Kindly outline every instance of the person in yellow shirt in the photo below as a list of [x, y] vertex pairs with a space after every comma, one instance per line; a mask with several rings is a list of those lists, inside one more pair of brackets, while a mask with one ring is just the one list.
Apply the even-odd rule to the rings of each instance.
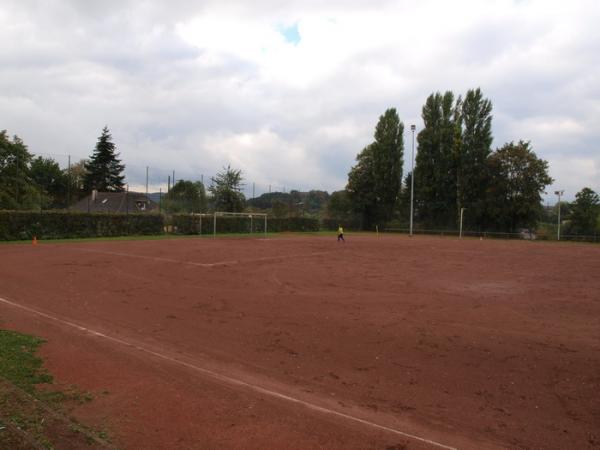
[[343, 229], [341, 225], [339, 225], [338, 228], [338, 234], [337, 239], [339, 243], [340, 239], [341, 241], [345, 242], [344, 235], [343, 236], [344, 232]]

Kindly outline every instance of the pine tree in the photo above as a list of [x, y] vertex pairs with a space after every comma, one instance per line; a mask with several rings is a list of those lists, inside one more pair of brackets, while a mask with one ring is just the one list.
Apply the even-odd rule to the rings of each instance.
[[118, 158], [119, 154], [115, 152], [115, 146], [110, 135], [108, 127], [105, 126], [99, 138], [94, 151], [89, 162], [85, 163], [86, 174], [84, 180], [84, 188], [88, 192], [94, 189], [105, 192], [120, 192], [124, 191], [124, 175], [121, 175], [125, 168]]
[[208, 189], [212, 195], [212, 199], [215, 211], [236, 212], [240, 212], [244, 210], [245, 204], [245, 197], [242, 192], [242, 183], [243, 179], [241, 170], [234, 170], [228, 165], [224, 170], [211, 179], [214, 184]]
[[374, 133], [375, 143], [374, 141], [373, 162], [375, 195], [377, 199], [379, 219], [385, 221], [391, 219], [395, 207], [398, 203], [401, 189], [403, 170], [404, 140], [403, 141], [404, 125], [400, 120], [395, 108], [390, 108], [380, 117]]

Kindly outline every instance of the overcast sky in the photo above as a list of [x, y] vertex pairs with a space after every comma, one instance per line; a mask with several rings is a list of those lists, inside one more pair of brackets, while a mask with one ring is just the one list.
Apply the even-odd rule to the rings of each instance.
[[[379, 116], [389, 107], [396, 107], [403, 122], [421, 127], [420, 110], [431, 92], [451, 90], [457, 95], [479, 86], [494, 105], [494, 148], [513, 140], [530, 140], [536, 154], [549, 162], [554, 183], [547, 192], [563, 188], [568, 199], [586, 185], [600, 193], [600, 4], [597, 0], [547, 1], [509, 0], [397, 1], [375, 0], [304, 1], [286, 2], [275, 0], [238, 1], [40, 0], [1, 0], [0, 5], [0, 128], [20, 136], [34, 153], [53, 157], [64, 166], [70, 153], [73, 162], [90, 155], [103, 126], [108, 126], [125, 165], [129, 185], [142, 189], [148, 165], [151, 189], [166, 188], [167, 177], [174, 169], [177, 179], [207, 179], [228, 164], [243, 171], [248, 195], [254, 182], [257, 195], [267, 190], [343, 189], [357, 153], [370, 142]], [[405, 174], [410, 168], [411, 136], [406, 132]]]

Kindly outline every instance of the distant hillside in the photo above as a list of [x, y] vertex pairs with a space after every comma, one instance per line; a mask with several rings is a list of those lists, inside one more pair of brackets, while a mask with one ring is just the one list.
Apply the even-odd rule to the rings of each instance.
[[247, 200], [247, 206], [263, 209], [272, 209], [274, 204], [284, 204], [296, 208], [300, 206], [307, 212], [316, 213], [322, 209], [327, 203], [329, 199], [329, 194], [325, 191], [321, 191], [315, 190], [307, 192], [301, 192], [293, 190], [289, 193], [278, 192], [266, 193], [256, 198]]
[[150, 193], [148, 194], [148, 198], [156, 203], [159, 203], [160, 199], [161, 192], [157, 192], [155, 193]]

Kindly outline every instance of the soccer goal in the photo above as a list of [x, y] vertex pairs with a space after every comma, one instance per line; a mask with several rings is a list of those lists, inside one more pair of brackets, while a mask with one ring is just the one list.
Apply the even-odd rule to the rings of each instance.
[[[244, 213], [222, 212], [215, 212], [213, 215], [213, 236], [216, 237], [217, 231], [219, 229], [224, 231], [237, 232], [246, 232], [248, 224], [250, 234], [252, 234], [262, 226], [265, 238], [267, 235], [267, 229], [268, 221], [266, 213]], [[248, 221], [244, 221], [245, 218]]]

